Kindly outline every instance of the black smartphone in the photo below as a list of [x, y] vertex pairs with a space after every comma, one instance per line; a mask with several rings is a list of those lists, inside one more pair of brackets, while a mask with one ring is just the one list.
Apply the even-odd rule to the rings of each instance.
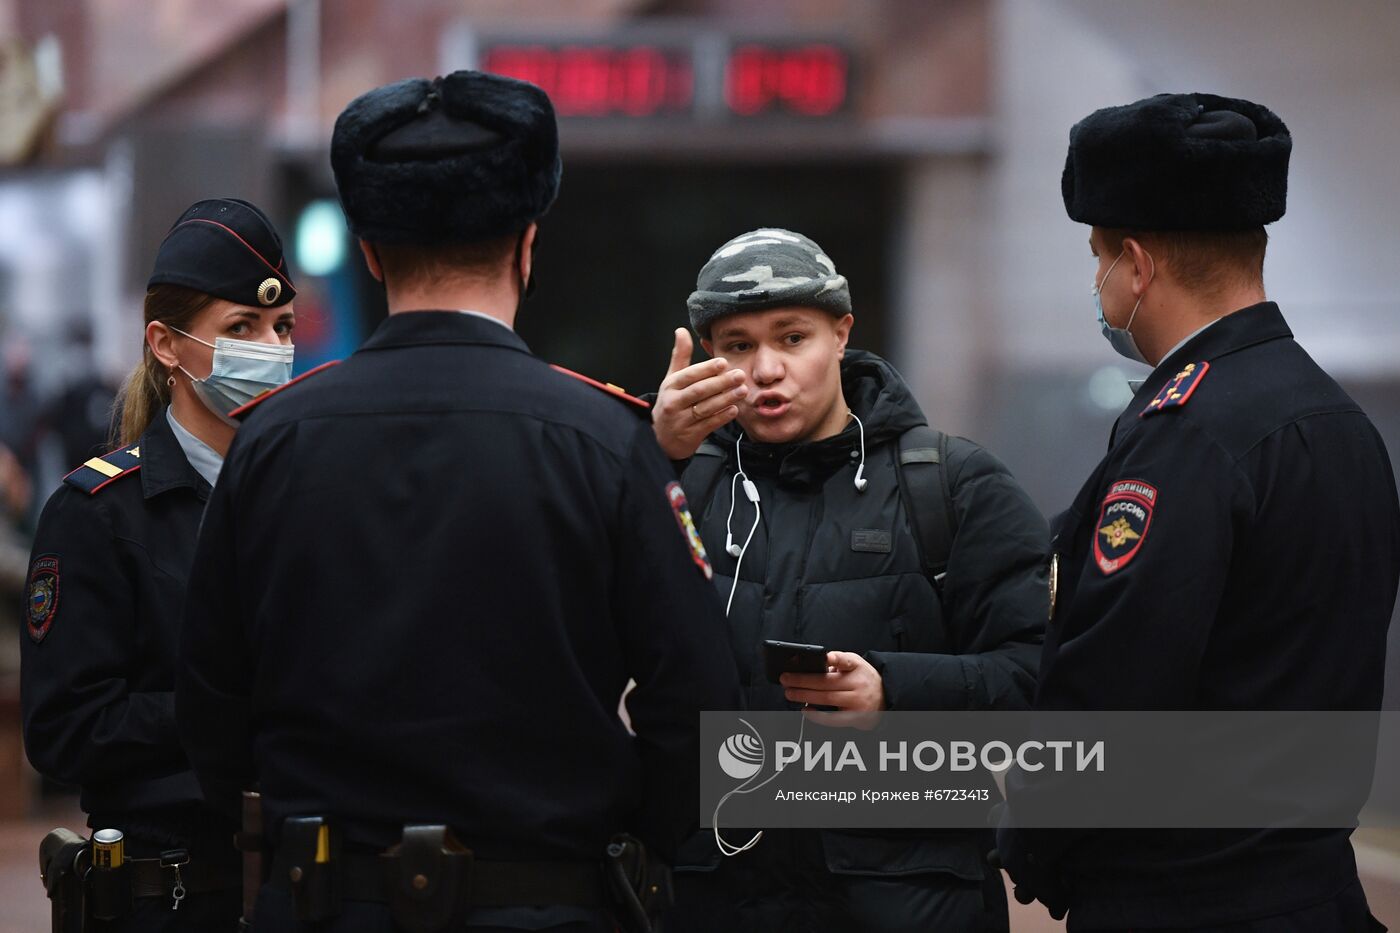
[[781, 673], [826, 673], [828, 669], [826, 648], [815, 645], [791, 643], [774, 640], [764, 640], [766, 672], [770, 683], [778, 684]]

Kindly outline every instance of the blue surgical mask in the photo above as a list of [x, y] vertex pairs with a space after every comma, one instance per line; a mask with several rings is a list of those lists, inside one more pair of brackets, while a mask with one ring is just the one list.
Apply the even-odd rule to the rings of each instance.
[[1117, 353], [1128, 359], [1145, 364], [1146, 360], [1129, 330], [1141, 302], [1141, 296], [1136, 304], [1125, 327], [1121, 328], [1111, 327], [1105, 318], [1101, 300], [1101, 289], [1124, 254], [1124, 249], [1110, 266], [1102, 281], [1095, 285], [1092, 289], [1099, 324], [1103, 335]]
[[239, 424], [229, 413], [264, 393], [287, 383], [291, 377], [294, 355], [294, 346], [218, 337], [213, 344], [173, 327], [179, 333], [215, 350], [210, 375], [203, 380], [195, 378], [183, 366], [179, 367], [190, 380], [196, 396], [223, 421], [235, 427]]

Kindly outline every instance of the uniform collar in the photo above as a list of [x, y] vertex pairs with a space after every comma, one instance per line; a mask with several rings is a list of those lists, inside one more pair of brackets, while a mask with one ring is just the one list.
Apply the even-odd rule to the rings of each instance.
[[1208, 328], [1218, 323], [1226, 318], [1218, 318], [1211, 321], [1187, 335], [1175, 344], [1164, 356], [1158, 365], [1168, 364], [1172, 356]]
[[415, 346], [452, 344], [494, 346], [530, 353], [528, 345], [512, 330], [495, 321], [476, 314], [465, 314], [455, 310], [425, 310], [394, 313], [382, 321], [357, 352], [365, 352]]
[[142, 487], [146, 500], [175, 488], [192, 488], [201, 499], [207, 499], [211, 487], [191, 464], [177, 440], [163, 409], [151, 422], [139, 440]]
[[1132, 400], [1116, 421], [1110, 440], [1111, 447], [1117, 437], [1137, 421], [1137, 417], [1184, 365], [1194, 362], [1211, 362], [1241, 350], [1275, 339], [1291, 339], [1293, 335], [1276, 303], [1266, 301], [1230, 313], [1198, 331], [1167, 355], [1137, 389]]
[[514, 333], [514, 329], [511, 325], [500, 319], [482, 312], [470, 309], [459, 309], [458, 313], [465, 315], [472, 316], [488, 321], [492, 322]]
[[189, 462], [195, 469], [211, 486], [215, 484], [223, 463], [224, 457], [182, 425], [174, 415], [172, 406], [165, 409], [165, 416], [177, 441]]
[[1164, 358], [1153, 373], [1154, 380], [1158, 375], [1171, 376], [1185, 363], [1214, 360], [1240, 350], [1268, 341], [1293, 336], [1276, 303], [1267, 301], [1238, 310], [1221, 318], [1199, 331]]

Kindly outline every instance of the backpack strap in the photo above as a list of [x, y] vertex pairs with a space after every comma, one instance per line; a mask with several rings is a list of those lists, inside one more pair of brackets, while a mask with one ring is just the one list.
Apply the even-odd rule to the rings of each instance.
[[947, 435], [927, 425], [918, 425], [904, 432], [899, 438], [896, 472], [902, 499], [911, 516], [911, 525], [925, 573], [940, 591], [957, 529], [957, 521], [947, 474]]
[[696, 516], [702, 515], [707, 508], [721, 474], [725, 456], [723, 449], [708, 439], [697, 449], [683, 475], [683, 484], [688, 500], [697, 511]]

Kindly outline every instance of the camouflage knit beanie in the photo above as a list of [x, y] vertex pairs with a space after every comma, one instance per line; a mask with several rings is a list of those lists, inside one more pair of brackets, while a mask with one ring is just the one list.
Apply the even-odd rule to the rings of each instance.
[[778, 228], [761, 228], [735, 237], [713, 254], [698, 274], [696, 288], [687, 301], [691, 325], [702, 338], [708, 339], [713, 321], [730, 314], [788, 306], [819, 308], [839, 318], [851, 312], [851, 301], [846, 278], [836, 272], [834, 264], [814, 241], [800, 234]]

